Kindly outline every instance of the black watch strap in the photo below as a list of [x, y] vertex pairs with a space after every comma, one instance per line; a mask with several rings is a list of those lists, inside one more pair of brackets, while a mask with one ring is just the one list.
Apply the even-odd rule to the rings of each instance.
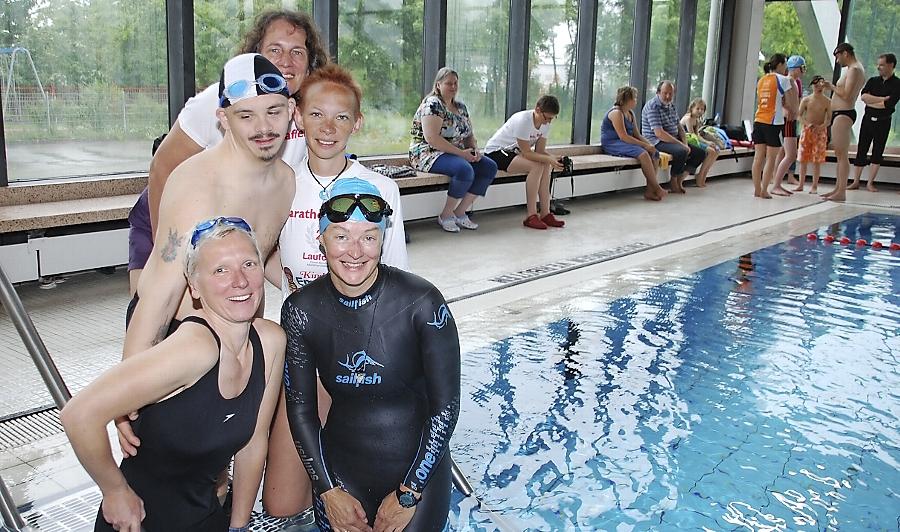
[[421, 496], [417, 497], [410, 491], [404, 491], [398, 488], [395, 493], [398, 500], [401, 506], [405, 508], [410, 508], [416, 506], [421, 500]]

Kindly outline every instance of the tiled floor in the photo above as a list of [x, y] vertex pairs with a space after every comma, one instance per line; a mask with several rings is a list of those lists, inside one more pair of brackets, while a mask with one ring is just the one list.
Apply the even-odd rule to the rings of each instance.
[[[448, 235], [432, 221], [407, 224], [412, 271], [435, 283], [449, 300], [458, 300], [451, 305], [462, 332], [472, 331], [470, 338], [462, 338], [464, 347], [479, 342], [478, 312], [517, 300], [541, 301], [560, 287], [585, 286], [603, 271], [624, 271], [636, 265], [651, 265], [663, 280], [669, 274], [667, 257], [697, 249], [697, 254], [714, 261], [716, 246], [734, 245], [752, 234], [755, 247], [760, 238], [777, 240], [812, 229], [819, 218], [846, 218], [874, 208], [898, 209], [900, 197], [894, 188], [877, 193], [850, 192], [847, 204], [826, 203], [807, 193], [770, 200], [753, 199], [749, 178], [714, 179], [706, 189], [689, 188], [685, 196], [670, 196], [662, 203], [645, 202], [635, 190], [568, 202], [573, 214], [566, 217], [566, 229], [537, 231], [521, 227], [524, 210], [510, 209], [475, 215], [481, 229]], [[128, 301], [126, 274], [119, 270], [111, 276], [93, 272], [72, 276], [53, 290], [40, 290], [35, 283], [16, 288], [70, 389], [75, 392], [120, 358], [125, 306]], [[12, 492], [17, 505], [46, 505], [91, 484], [61, 433], [27, 445], [9, 449], [0, 447], [0, 475]], [[0, 310], [0, 418], [52, 403], [9, 318]], [[281, 297], [269, 286], [266, 315], [276, 318]], [[627, 287], [624, 276], [604, 287], [612, 294]], [[607, 261], [611, 249], [624, 256]], [[543, 279], [521, 283], [523, 279], [534, 278], [537, 272]], [[501, 323], [490, 335], [501, 334]]]

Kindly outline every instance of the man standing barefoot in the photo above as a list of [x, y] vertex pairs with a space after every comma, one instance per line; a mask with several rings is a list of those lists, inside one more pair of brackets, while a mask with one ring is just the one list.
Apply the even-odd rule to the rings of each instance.
[[835, 188], [827, 194], [823, 194], [824, 198], [833, 201], [845, 201], [850, 167], [848, 151], [852, 126], [857, 118], [857, 114], [854, 105], [865, 82], [864, 69], [856, 58], [853, 46], [848, 43], [840, 43], [835, 49], [833, 53], [837, 63], [844, 68], [841, 76], [836, 85], [826, 82], [826, 89], [831, 90], [833, 94], [832, 101], [832, 144], [837, 160], [837, 179]]
[[[891, 53], [879, 55], [877, 62], [878, 75], [870, 78], [862, 89], [861, 100], [866, 104], [864, 116], [861, 125], [855, 162], [855, 180], [847, 189], [859, 189], [863, 169], [872, 161], [866, 188], [872, 192], [878, 191], [873, 184], [881, 165], [885, 145], [891, 129], [891, 117], [900, 98], [900, 80], [894, 74], [896, 63], [896, 56]], [[871, 158], [867, 157], [870, 144], [872, 148]]]

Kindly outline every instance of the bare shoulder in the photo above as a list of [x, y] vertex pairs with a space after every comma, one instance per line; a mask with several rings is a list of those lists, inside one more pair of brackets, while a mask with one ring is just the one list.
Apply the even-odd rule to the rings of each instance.
[[[215, 338], [207, 327], [196, 322], [184, 321], [175, 332], [150, 350], [155, 352], [155, 356], [178, 359], [178, 364], [184, 366], [188, 372], [198, 377], [202, 375], [215, 365], [219, 358], [219, 350]], [[183, 355], [190, 352], [190, 356]]]
[[257, 331], [266, 351], [277, 350], [283, 351], [286, 343], [286, 336], [284, 331], [279, 324], [264, 318], [258, 318], [253, 321], [253, 326]]

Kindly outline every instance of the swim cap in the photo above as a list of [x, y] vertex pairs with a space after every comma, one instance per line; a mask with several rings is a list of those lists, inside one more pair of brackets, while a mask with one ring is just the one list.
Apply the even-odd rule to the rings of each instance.
[[787, 68], [791, 69], [792, 68], [800, 68], [806, 66], [805, 60], [802, 56], [798, 55], [792, 55], [787, 61]]
[[[328, 198], [325, 203], [338, 196], [345, 195], [352, 195], [356, 194], [376, 196], [384, 201], [380, 191], [372, 183], [356, 177], [348, 177], [336, 181], [331, 188], [328, 194]], [[374, 223], [379, 226], [380, 230], [384, 232], [386, 228], [387, 217], [392, 212], [386, 212], [378, 223], [367, 220], [359, 206], [355, 206], [350, 215], [348, 221], [356, 221]], [[332, 222], [326, 215], [320, 215], [319, 222], [319, 235], [323, 234], [326, 229]]]
[[286, 81], [278, 68], [262, 55], [254, 53], [236, 55], [226, 63], [221, 74], [219, 86], [219, 101], [220, 107], [224, 108], [244, 99], [269, 94], [280, 94], [286, 97], [290, 97]]

